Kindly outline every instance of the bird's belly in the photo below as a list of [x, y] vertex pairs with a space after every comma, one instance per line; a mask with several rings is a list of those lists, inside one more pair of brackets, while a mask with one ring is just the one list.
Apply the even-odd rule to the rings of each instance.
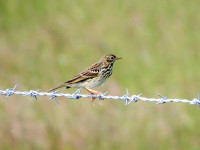
[[83, 87], [91, 88], [99, 86], [105, 82], [106, 81], [99, 78], [94, 78], [96, 79], [91, 79], [87, 80], [84, 84], [83, 82]]
[[75, 84], [71, 84], [70, 86], [76, 88], [83, 88], [88, 87], [86, 88], [91, 88], [99, 86], [105, 82], [105, 78], [104, 80], [99, 78], [94, 78], [92, 79], [88, 79], [87, 81], [81, 82]]

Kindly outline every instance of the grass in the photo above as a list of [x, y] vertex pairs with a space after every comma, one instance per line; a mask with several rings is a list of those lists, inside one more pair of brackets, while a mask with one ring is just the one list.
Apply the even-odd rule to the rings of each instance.
[[[72, 1], [65, 0], [55, 1], [40, 0], [30, 1], [19, 0], [15, 1], [8, 0], [0, 2], [0, 89], [5, 89], [18, 84], [20, 90], [40, 89], [45, 92], [56, 85], [66, 81], [86, 67], [100, 59], [104, 54], [113, 53], [123, 58], [115, 64], [114, 73], [104, 86], [97, 88], [101, 91], [108, 91], [113, 95], [123, 95], [127, 87], [132, 95], [141, 93], [147, 97], [156, 97], [159, 92], [170, 98], [184, 98], [191, 99], [197, 96], [200, 85], [199, 80], [200, 74], [199, 69], [200, 57], [199, 52], [200, 26], [199, 1], [195, 0], [191, 2], [186, 0], [142, 1], [118, 0], [104, 1], [100, 0]], [[198, 127], [200, 123], [199, 119], [199, 107], [185, 104], [173, 104], [156, 105], [152, 103], [140, 102], [125, 107], [123, 102], [107, 101], [91, 103], [89, 100], [69, 101], [64, 98], [59, 98], [61, 104], [57, 105], [55, 101], [50, 101], [45, 97], [41, 97], [36, 101], [28, 97], [12, 96], [7, 99], [1, 96], [0, 111], [0, 149], [107, 149], [180, 149], [186, 149], [197, 150], [200, 145]], [[74, 92], [74, 89], [67, 90], [63, 89], [62, 92]]]

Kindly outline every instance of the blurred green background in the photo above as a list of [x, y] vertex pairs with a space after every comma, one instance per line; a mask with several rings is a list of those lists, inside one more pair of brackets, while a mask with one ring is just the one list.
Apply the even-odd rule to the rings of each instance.
[[[107, 91], [112, 95], [120, 96], [126, 93], [127, 87], [132, 95], [142, 93], [144, 97], [158, 97], [157, 94], [161, 93], [169, 98], [180, 98], [194, 99], [200, 91], [200, 73], [199, 69], [200, 59], [200, 15], [199, 11], [200, 1], [196, 0], [191, 1], [185, 0], [156, 0], [150, 1], [128, 0], [112, 0], [108, 1], [102, 0], [57, 0], [0, 0], [0, 89], [6, 89], [18, 84], [17, 90], [23, 91], [36, 90], [46, 91], [70, 78], [101, 58], [104, 54], [113, 53], [123, 59], [115, 63], [113, 75], [103, 87], [95, 88], [103, 92]], [[17, 149], [21, 150], [30, 149], [122, 149], [144, 149], [197, 150], [200, 146], [200, 130], [199, 107], [180, 103], [169, 103], [162, 105], [140, 101], [125, 107], [124, 102], [111, 100], [97, 101], [91, 103], [89, 99], [82, 99], [75, 101], [59, 97], [60, 105], [46, 97], [40, 97], [37, 101], [32, 98], [14, 95], [6, 99], [4, 96], [0, 96], [0, 149]], [[77, 89], [62, 89], [61, 92], [72, 93]]]

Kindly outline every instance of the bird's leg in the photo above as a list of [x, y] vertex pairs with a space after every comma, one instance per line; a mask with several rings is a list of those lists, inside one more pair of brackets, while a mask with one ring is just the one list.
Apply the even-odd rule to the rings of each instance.
[[[94, 90], [92, 89], [86, 88], [85, 86], [85, 89], [93, 95], [102, 95], [102, 93]], [[91, 102], [92, 101], [93, 101], [97, 98], [92, 98]]]

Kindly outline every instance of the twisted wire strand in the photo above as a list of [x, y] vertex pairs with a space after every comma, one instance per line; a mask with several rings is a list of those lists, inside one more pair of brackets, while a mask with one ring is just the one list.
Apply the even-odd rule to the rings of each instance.
[[99, 100], [109, 99], [120, 100], [125, 101], [125, 104], [128, 105], [133, 102], [136, 102], [140, 100], [143, 101], [156, 102], [156, 104], [161, 104], [173, 102], [180, 103], [187, 103], [192, 105], [196, 105], [200, 106], [200, 93], [198, 94], [198, 98], [195, 98], [191, 100], [183, 99], [172, 99], [165, 97], [160, 94], [158, 96], [161, 98], [151, 98], [141, 97], [142, 94], [130, 96], [128, 89], [126, 89], [126, 94], [122, 96], [117, 96], [107, 95], [107, 92], [101, 95], [95, 95], [81, 94], [81, 88], [76, 91], [76, 92], [72, 94], [66, 93], [57, 93], [60, 91], [54, 91], [51, 93], [44, 92], [40, 92], [40, 90], [21, 91], [16, 91], [17, 85], [15, 85], [14, 88], [10, 88], [5, 90], [0, 90], [0, 95], [4, 95], [4, 96], [8, 97], [15, 94], [15, 95], [19, 95], [28, 96], [35, 98], [37, 101], [39, 95], [40, 96], [50, 96], [50, 99], [48, 100], [53, 100], [54, 98], [59, 105], [60, 103], [57, 98], [58, 97], [67, 97], [67, 98], [76, 100], [82, 98], [99, 98]]

